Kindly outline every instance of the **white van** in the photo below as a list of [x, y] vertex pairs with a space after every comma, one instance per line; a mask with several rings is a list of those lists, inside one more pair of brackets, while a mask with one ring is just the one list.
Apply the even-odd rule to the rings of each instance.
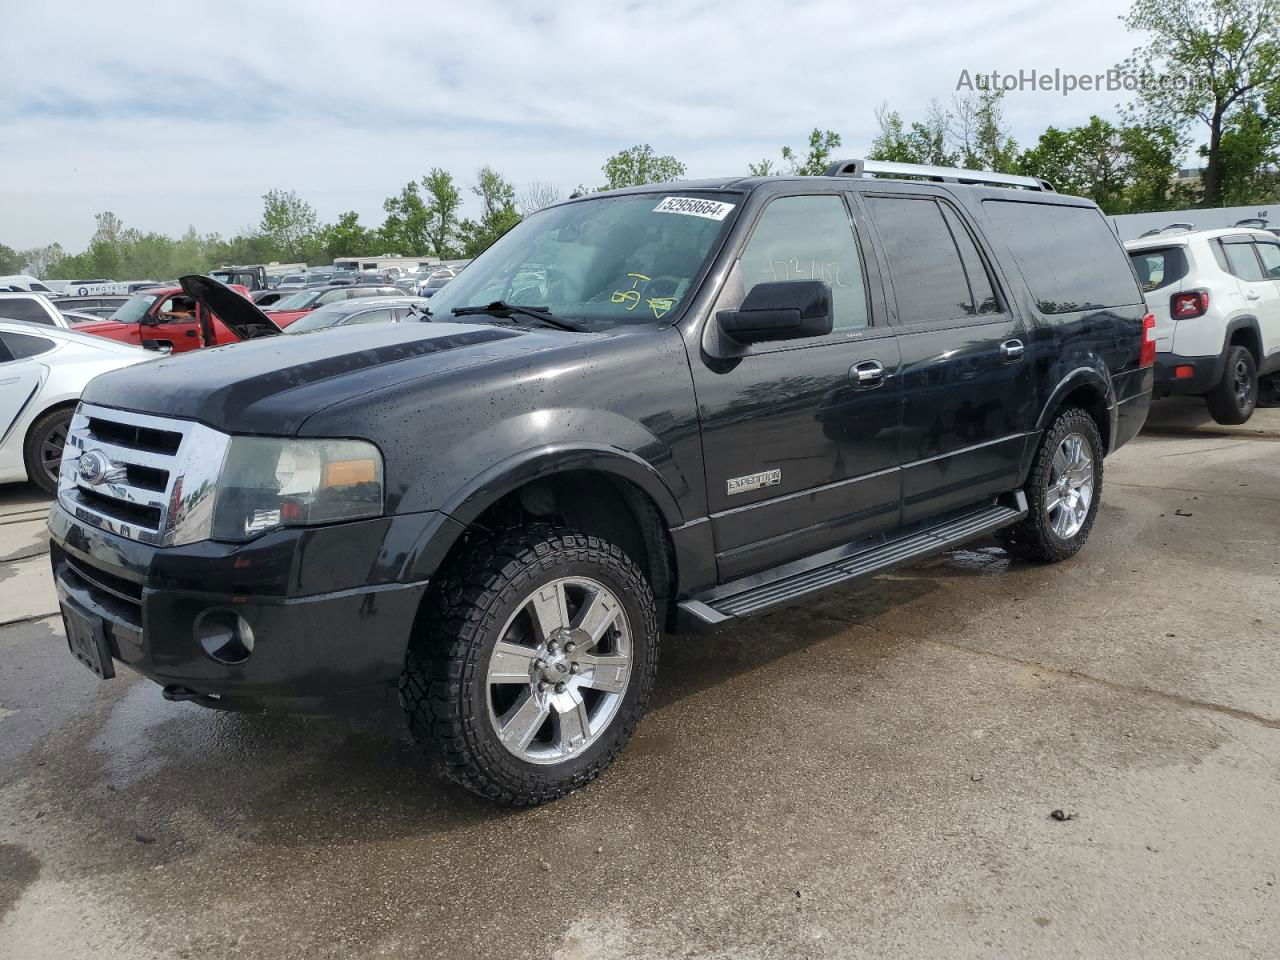
[[9, 275], [0, 277], [0, 291], [7, 290], [14, 290], [29, 291], [47, 294], [55, 292], [37, 278], [27, 275]]

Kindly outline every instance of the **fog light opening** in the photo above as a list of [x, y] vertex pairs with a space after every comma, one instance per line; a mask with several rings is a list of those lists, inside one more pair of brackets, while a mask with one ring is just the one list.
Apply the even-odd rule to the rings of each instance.
[[233, 611], [221, 607], [204, 611], [197, 619], [194, 628], [195, 635], [206, 655], [216, 662], [227, 665], [233, 665], [245, 662], [253, 652], [255, 640], [251, 627], [245, 620]]

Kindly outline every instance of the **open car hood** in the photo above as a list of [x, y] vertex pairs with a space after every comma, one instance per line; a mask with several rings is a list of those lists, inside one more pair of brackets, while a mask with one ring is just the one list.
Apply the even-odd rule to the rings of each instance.
[[214, 314], [241, 340], [248, 340], [282, 333], [282, 329], [251, 301], [217, 280], [199, 274], [180, 277], [179, 282], [185, 292], [197, 302]]

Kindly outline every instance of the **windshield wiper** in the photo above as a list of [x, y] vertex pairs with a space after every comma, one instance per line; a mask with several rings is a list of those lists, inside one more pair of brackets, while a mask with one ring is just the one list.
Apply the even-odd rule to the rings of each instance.
[[510, 318], [516, 314], [538, 320], [549, 326], [566, 331], [582, 332], [585, 328], [574, 322], [552, 316], [548, 307], [535, 307], [509, 304], [501, 300], [497, 300], [485, 305], [477, 305], [457, 307], [452, 308], [452, 315], [457, 316], [480, 315], [490, 315], [501, 318]]

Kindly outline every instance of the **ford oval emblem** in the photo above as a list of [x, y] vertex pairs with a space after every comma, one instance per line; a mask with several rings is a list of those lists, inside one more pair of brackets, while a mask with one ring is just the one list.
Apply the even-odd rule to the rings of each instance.
[[78, 464], [78, 475], [80, 480], [91, 486], [104, 482], [113, 466], [110, 461], [101, 451], [87, 451], [80, 456]]

